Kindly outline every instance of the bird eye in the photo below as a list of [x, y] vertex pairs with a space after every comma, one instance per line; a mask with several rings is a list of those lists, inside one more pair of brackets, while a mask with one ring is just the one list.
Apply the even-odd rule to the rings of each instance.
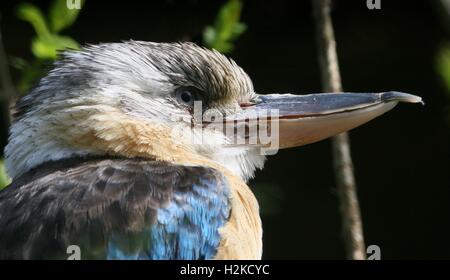
[[194, 102], [195, 101], [200, 100], [199, 97], [199, 96], [193, 89], [187, 88], [181, 88], [177, 90], [176, 95], [177, 101], [181, 103], [189, 106], [193, 106]]
[[190, 103], [192, 102], [194, 98], [192, 93], [188, 91], [184, 91], [180, 93], [180, 98], [182, 102], [186, 103]]

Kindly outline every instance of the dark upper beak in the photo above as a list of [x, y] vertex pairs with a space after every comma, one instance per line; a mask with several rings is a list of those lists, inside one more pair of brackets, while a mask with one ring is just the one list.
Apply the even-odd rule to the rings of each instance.
[[[383, 92], [381, 93], [324, 93], [305, 95], [279, 94], [260, 95], [255, 104], [245, 104], [241, 112], [226, 119], [226, 123], [232, 121], [236, 124], [246, 122], [248, 128], [248, 123], [257, 116], [257, 122], [269, 121], [269, 128], [274, 126], [273, 121], [277, 121], [279, 148], [284, 148], [309, 144], [349, 130], [361, 125], [392, 109], [398, 102], [421, 103], [422, 98], [410, 94], [399, 92]], [[248, 132], [245, 137], [250, 137]]]

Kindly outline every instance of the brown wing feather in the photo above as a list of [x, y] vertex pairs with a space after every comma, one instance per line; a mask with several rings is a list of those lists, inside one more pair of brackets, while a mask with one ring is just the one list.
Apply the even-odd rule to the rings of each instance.
[[105, 258], [108, 239], [113, 231], [116, 236], [124, 235], [128, 241], [124, 250], [134, 251], [148, 241], [148, 235], [142, 235], [142, 229], [154, 223], [157, 209], [164, 207], [172, 200], [174, 190], [181, 193], [192, 191], [192, 186], [203, 178], [210, 178], [217, 181], [222, 176], [210, 168], [179, 166], [164, 162], [140, 159], [113, 159], [96, 158], [92, 159], [74, 159], [45, 164], [27, 173], [0, 192], [0, 259], [66, 258], [66, 247], [72, 243], [88, 249], [83, 258]]

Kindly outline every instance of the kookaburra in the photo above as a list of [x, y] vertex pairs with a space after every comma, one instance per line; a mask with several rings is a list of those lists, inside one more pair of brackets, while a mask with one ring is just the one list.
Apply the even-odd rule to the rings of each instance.
[[[15, 119], [10, 129], [9, 142], [5, 150], [7, 171], [14, 181], [0, 192], [0, 259], [66, 259], [68, 245], [79, 246], [82, 259], [259, 259], [262, 255], [262, 229], [257, 201], [246, 183], [257, 169], [262, 168], [268, 151], [312, 143], [358, 126], [390, 110], [399, 102], [421, 102], [420, 97], [398, 92], [294, 95], [288, 94], [257, 95], [249, 77], [236, 63], [215, 51], [208, 50], [191, 43], [158, 43], [130, 41], [86, 46], [78, 51], [66, 51], [30, 93], [18, 100], [15, 109]], [[267, 135], [271, 141], [262, 141], [261, 135], [272, 129]]]

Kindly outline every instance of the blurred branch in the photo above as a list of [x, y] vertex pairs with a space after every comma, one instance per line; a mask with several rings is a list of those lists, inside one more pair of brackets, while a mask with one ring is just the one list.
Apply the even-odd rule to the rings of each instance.
[[[9, 127], [11, 117], [9, 107], [10, 109], [10, 104], [13, 97], [16, 96], [14, 87], [12, 81], [8, 65], [8, 62], [4, 48], [2, 35], [1, 28], [1, 24], [0, 26], [0, 99], [1, 109], [0, 107], [4, 127]], [[0, 13], [0, 24], [2, 18]]]
[[[353, 165], [350, 152], [349, 138], [347, 133], [342, 133], [332, 138], [333, 161], [340, 203], [340, 209], [342, 217], [342, 225], [347, 254], [348, 259], [362, 260], [366, 259], [366, 255], [359, 204], [356, 192], [356, 186], [353, 171]], [[329, 92], [342, 92], [341, 78], [340, 76], [336, 49], [336, 45], [330, 12], [330, 0], [313, 0], [313, 7], [316, 24], [316, 32], [322, 84], [324, 91]]]
[[[9, 109], [9, 103], [11, 99], [15, 96], [15, 91], [9, 70], [6, 54], [4, 48], [2, 34], [0, 27], [0, 82], [1, 80], [0, 89], [0, 101], [5, 104]], [[6, 114], [8, 121], [9, 119], [9, 114]], [[0, 15], [0, 24], [1, 22], [1, 13]]]
[[442, 23], [444, 28], [446, 29], [447, 34], [450, 34], [450, 0], [436, 0], [432, 1], [432, 7], [434, 8]]
[[[439, 50], [436, 57], [436, 70], [441, 78], [446, 88], [447, 97], [446, 95], [446, 101], [444, 105], [444, 115], [446, 121], [449, 126], [450, 124], [450, 103], [448, 102], [450, 97], [450, 43], [448, 42], [444, 44]], [[437, 0], [433, 1], [436, 12], [440, 17], [444, 27], [446, 28], [447, 34], [450, 34], [450, 0]]]
[[[6, 128], [9, 127], [11, 117], [10, 116], [10, 111], [9, 109], [11, 101], [15, 95], [15, 90], [12, 81], [4, 48], [2, 35], [1, 28], [1, 13], [0, 16], [0, 83], [0, 108], [2, 117], [1, 119], [3, 123], [2, 126]], [[0, 160], [0, 189], [1, 189], [10, 183], [10, 179], [7, 175], [4, 166], [3, 160]]]

